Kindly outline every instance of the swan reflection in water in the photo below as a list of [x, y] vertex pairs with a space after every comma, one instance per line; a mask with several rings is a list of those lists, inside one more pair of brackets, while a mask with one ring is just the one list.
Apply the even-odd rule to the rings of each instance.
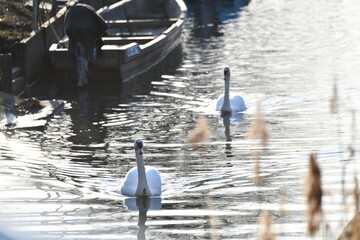
[[128, 210], [133, 211], [138, 211], [139, 213], [139, 218], [138, 223], [139, 229], [137, 234], [137, 238], [138, 240], [142, 240], [146, 239], [146, 237], [145, 232], [147, 228], [145, 224], [147, 219], [147, 211], [150, 210], [160, 210], [162, 206], [161, 203], [161, 198], [159, 197], [153, 197], [139, 196], [141, 197], [136, 197], [126, 198], [124, 202], [128, 209]]
[[232, 153], [232, 147], [230, 142], [232, 141], [231, 131], [230, 128], [230, 123], [233, 122], [239, 122], [243, 121], [243, 113], [229, 112], [221, 112], [221, 113], [220, 117], [222, 118], [224, 127], [225, 129], [226, 142], [225, 153], [227, 157], [229, 157], [233, 156]]

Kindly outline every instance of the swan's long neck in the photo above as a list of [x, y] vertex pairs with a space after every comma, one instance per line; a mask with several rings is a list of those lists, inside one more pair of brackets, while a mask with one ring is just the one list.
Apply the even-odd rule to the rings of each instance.
[[226, 75], [228, 76], [225, 76], [225, 86], [224, 99], [223, 104], [221, 110], [222, 111], [227, 112], [231, 112], [232, 110], [230, 105], [229, 94], [230, 88], [229, 90], [230, 86], [230, 76]]
[[149, 196], [151, 195], [147, 180], [145, 169], [145, 165], [143, 157], [142, 149], [136, 149], [135, 151], [137, 164], [138, 176], [138, 184], [136, 192], [136, 196]]

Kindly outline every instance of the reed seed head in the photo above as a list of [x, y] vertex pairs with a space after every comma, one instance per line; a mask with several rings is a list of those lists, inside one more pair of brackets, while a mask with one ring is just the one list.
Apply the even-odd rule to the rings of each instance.
[[259, 139], [261, 142], [261, 146], [266, 147], [268, 143], [268, 139], [269, 135], [263, 118], [260, 107], [260, 103], [258, 102], [255, 114], [254, 120], [248, 132], [247, 137], [250, 139]]
[[316, 160], [316, 155], [312, 153], [309, 157], [309, 164], [308, 175], [305, 182], [304, 191], [307, 207], [307, 215], [308, 219], [307, 226], [307, 231], [310, 236], [314, 236], [318, 229], [321, 221], [322, 209], [321, 210], [322, 198], [323, 194], [321, 184], [321, 173], [320, 169]]
[[275, 235], [272, 231], [272, 218], [270, 212], [266, 210], [267, 211], [263, 211], [260, 216], [258, 223], [262, 225], [262, 229], [258, 232], [258, 237], [262, 240], [275, 240]]
[[197, 121], [196, 125], [193, 131], [189, 134], [188, 138], [188, 142], [194, 145], [195, 145], [200, 142], [207, 140], [210, 135], [210, 130], [209, 125], [206, 119], [202, 117], [200, 117]]
[[360, 212], [357, 212], [350, 222], [346, 225], [343, 231], [339, 237], [338, 240], [356, 240], [360, 239]]

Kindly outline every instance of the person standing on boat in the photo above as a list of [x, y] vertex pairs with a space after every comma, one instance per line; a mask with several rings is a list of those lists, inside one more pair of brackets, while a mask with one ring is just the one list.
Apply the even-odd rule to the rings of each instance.
[[68, 54], [72, 58], [76, 59], [76, 71], [77, 79], [76, 86], [83, 87], [88, 84], [88, 78], [87, 74], [88, 70], [88, 63], [96, 60], [97, 53], [103, 44], [101, 38], [105, 33], [108, 27], [103, 18], [99, 15], [96, 12], [91, 6], [84, 4], [78, 4], [70, 7], [65, 16], [64, 25], [64, 29], [69, 38]]

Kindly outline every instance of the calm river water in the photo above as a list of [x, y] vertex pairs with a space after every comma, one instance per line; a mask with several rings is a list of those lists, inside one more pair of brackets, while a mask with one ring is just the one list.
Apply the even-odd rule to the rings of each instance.
[[[244, 1], [187, 1], [189, 10], [184, 29], [182, 46], [176, 49], [166, 62], [150, 73], [140, 77], [123, 86], [91, 86], [89, 90], [65, 95], [66, 109], [51, 121], [45, 131], [19, 130], [0, 133], [0, 210], [3, 230], [21, 235], [20, 239], [191, 239], [257, 239], [257, 234], [263, 227], [257, 223], [262, 211], [269, 210], [273, 219], [273, 229], [277, 239], [306, 239], [306, 207], [303, 195], [303, 185], [307, 172], [309, 153], [316, 152], [322, 173], [324, 224], [317, 239], [336, 239], [345, 224], [354, 214], [353, 197], [348, 194], [354, 187], [354, 177], [360, 169], [349, 156], [348, 146], [359, 149], [358, 123], [353, 124], [353, 115], [359, 119], [360, 83], [360, 2], [356, 0], [329, 1], [325, 0], [254, 0], [244, 6]], [[133, 142], [138, 136], [145, 140], [144, 156], [146, 163], [158, 168], [163, 179], [163, 191], [161, 199], [153, 199], [149, 202], [141, 202], [121, 196], [119, 190], [127, 171], [135, 165]], [[241, 115], [234, 116], [230, 119], [222, 119], [213, 107], [214, 101], [223, 91], [223, 69], [229, 65], [232, 74], [231, 91], [240, 93], [245, 99], [249, 108]], [[253, 184], [254, 154], [260, 151], [258, 142], [248, 140], [246, 135], [253, 121], [257, 102], [261, 102], [261, 110], [270, 136], [268, 147], [260, 153], [260, 175], [263, 181], [259, 187]], [[211, 132], [209, 139], [195, 148], [186, 141], [200, 116], [208, 120]], [[337, 83], [339, 112], [335, 115], [329, 112], [334, 83]], [[53, 93], [49, 92], [47, 98], [51, 98]], [[141, 206], [137, 212], [136, 205]]]

